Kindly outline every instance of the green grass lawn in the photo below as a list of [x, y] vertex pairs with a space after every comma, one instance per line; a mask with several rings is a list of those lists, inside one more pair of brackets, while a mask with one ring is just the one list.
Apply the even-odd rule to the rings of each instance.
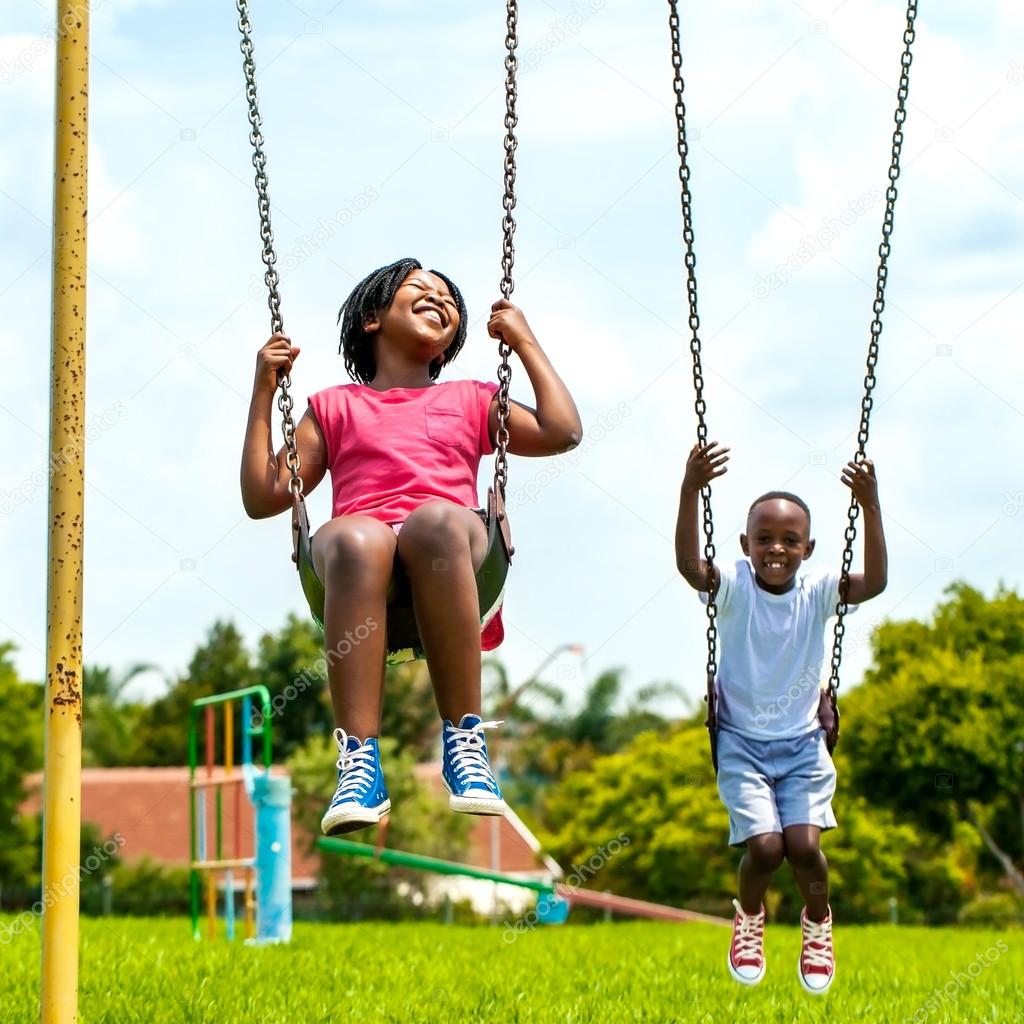
[[[185, 919], [83, 919], [79, 1017], [84, 1024], [325, 1024], [336, 1021], [381, 1022], [594, 1022], [667, 1021], [767, 1024], [810, 1021], [847, 1022], [1024, 1022], [1024, 937], [1021, 933], [853, 926], [837, 930], [838, 979], [825, 999], [805, 995], [797, 982], [798, 929], [776, 925], [767, 931], [768, 975], [757, 989], [744, 989], [730, 980], [724, 965], [729, 932], [712, 926], [639, 923], [541, 928], [506, 943], [502, 928], [444, 926], [439, 924], [297, 925], [291, 946], [251, 949], [225, 943], [193, 943]], [[5, 1024], [34, 1024], [38, 1019], [38, 930], [31, 930], [0, 945], [0, 1020]]]

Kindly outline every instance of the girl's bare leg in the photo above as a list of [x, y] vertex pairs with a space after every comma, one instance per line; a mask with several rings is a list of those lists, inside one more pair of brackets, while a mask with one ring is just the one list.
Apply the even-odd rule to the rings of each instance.
[[480, 612], [475, 573], [486, 553], [487, 532], [479, 516], [470, 510], [448, 502], [436, 501], [417, 508], [404, 523], [398, 538], [398, 554], [410, 578], [418, 626], [441, 716], [457, 725], [464, 714], [481, 714], [481, 690]]
[[324, 525], [315, 535], [312, 545], [314, 566], [326, 589], [324, 617], [325, 645], [330, 690], [336, 725], [351, 735], [363, 739], [379, 736], [383, 682], [382, 668], [386, 654], [386, 597], [394, 566], [397, 539], [391, 527], [367, 516], [342, 516]]

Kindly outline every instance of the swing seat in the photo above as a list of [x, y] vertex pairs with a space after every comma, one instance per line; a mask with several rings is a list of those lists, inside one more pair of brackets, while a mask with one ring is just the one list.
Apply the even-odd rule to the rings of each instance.
[[[485, 525], [487, 529], [488, 544], [485, 556], [476, 574], [481, 623], [489, 621], [500, 607], [512, 556], [514, 552], [503, 497], [492, 488], [488, 490]], [[393, 664], [422, 658], [424, 654], [414, 611], [410, 581], [400, 562], [397, 558], [387, 597], [386, 641], [389, 663]], [[294, 494], [292, 524], [293, 534], [293, 559], [297, 568], [302, 589], [314, 621], [323, 630], [325, 588], [315, 569], [312, 557], [310, 524], [304, 500], [301, 494]]]

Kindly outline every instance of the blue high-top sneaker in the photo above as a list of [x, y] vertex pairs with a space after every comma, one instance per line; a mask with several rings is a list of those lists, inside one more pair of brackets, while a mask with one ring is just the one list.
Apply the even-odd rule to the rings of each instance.
[[483, 722], [478, 715], [466, 714], [457, 726], [444, 719], [442, 739], [442, 782], [449, 795], [449, 806], [453, 811], [482, 815], [502, 815], [507, 810], [498, 784], [491, 770], [483, 730], [502, 724], [498, 722]]
[[340, 754], [337, 764], [339, 775], [337, 788], [330, 805], [321, 822], [322, 832], [328, 836], [340, 835], [376, 824], [390, 809], [391, 805], [381, 768], [377, 738], [368, 738], [364, 743], [339, 728], [334, 731]]

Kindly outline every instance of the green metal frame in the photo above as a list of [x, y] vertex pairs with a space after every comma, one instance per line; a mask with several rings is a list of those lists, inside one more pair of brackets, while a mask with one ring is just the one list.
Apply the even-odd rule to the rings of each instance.
[[[198, 743], [197, 722], [200, 709], [239, 700], [239, 710], [244, 709], [246, 698], [257, 697], [261, 711], [261, 727], [256, 729], [243, 719], [239, 735], [242, 745], [243, 752], [252, 750], [245, 740], [262, 737], [262, 757], [264, 770], [269, 771], [272, 763], [272, 710], [269, 690], [262, 684], [230, 692], [212, 695], [194, 700], [190, 706], [188, 740], [189, 762], [190, 864], [195, 864], [197, 857], [197, 829], [195, 792], [191, 784], [195, 779], [198, 757]], [[200, 872], [190, 866], [190, 898], [193, 936], [198, 939], [199, 935], [200, 900]], [[219, 788], [217, 794], [217, 845], [219, 849], [221, 840], [221, 806]], [[251, 756], [247, 759], [243, 755], [238, 764], [240, 770], [252, 765]]]
[[377, 849], [371, 845], [336, 838], [324, 837], [317, 840], [318, 848], [332, 853], [378, 860], [386, 864], [445, 875], [462, 876], [527, 888], [542, 894], [552, 894], [555, 890], [553, 885], [539, 880], [515, 878], [498, 873], [432, 857], [387, 849]]
[[262, 736], [264, 768], [269, 769], [272, 763], [272, 711], [269, 690], [262, 684], [230, 692], [199, 698], [192, 702], [190, 709], [189, 732], [189, 758], [190, 780], [194, 778], [197, 762], [198, 744], [195, 726], [198, 710], [209, 705], [224, 703], [255, 695], [260, 697], [262, 729], [253, 730], [244, 722], [243, 729], [253, 738]]

